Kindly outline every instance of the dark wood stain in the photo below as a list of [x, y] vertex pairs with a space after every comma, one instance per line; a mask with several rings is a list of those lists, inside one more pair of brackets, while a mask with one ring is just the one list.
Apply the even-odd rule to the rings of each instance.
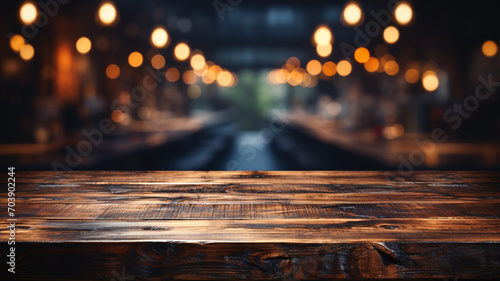
[[[190, 280], [284, 280], [373, 279], [500, 279], [500, 172], [424, 171], [403, 179], [393, 172], [327, 172], [317, 171], [299, 172], [193, 172], [185, 171], [163, 172], [134, 172], [98, 171], [94, 172], [16, 172], [16, 280]], [[7, 222], [4, 214], [4, 220], [0, 221], [1, 256], [7, 255]], [[1, 263], [0, 271], [7, 272], [7, 263]], [[0, 209], [6, 215], [5, 203]], [[0, 177], [6, 183], [6, 174]]]

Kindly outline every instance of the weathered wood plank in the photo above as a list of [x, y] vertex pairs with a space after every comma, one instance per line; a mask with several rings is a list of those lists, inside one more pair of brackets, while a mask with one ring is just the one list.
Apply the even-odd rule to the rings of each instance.
[[83, 192], [78, 194], [64, 193], [64, 192], [47, 194], [34, 193], [30, 194], [18, 193], [17, 198], [21, 201], [36, 203], [52, 202], [63, 203], [95, 204], [100, 203], [169, 204], [175, 203], [192, 204], [278, 204], [282, 203], [293, 204], [363, 204], [376, 202], [377, 203], [416, 203], [425, 204], [448, 203], [475, 203], [479, 202], [494, 203], [500, 203], [500, 193], [496, 192], [484, 192], [479, 194], [476, 192], [457, 192], [454, 194], [425, 192], [419, 193], [393, 193], [383, 192], [361, 193], [299, 193], [295, 194], [283, 193], [266, 193], [260, 194], [242, 193], [238, 194], [222, 193], [146, 193], [124, 194], [107, 194], [88, 192]]
[[[404, 185], [410, 185], [426, 183], [437, 184], [447, 183], [451, 184], [484, 183], [500, 183], [500, 176], [499, 172], [485, 171], [470, 172], [462, 171], [416, 171], [410, 176], [404, 177], [396, 171], [383, 172], [369, 171], [359, 171], [355, 172], [347, 171], [260, 171], [256, 172], [250, 171], [199, 171], [195, 172], [189, 171], [156, 171], [138, 172], [102, 171], [80, 172], [71, 171], [63, 172], [57, 172], [43, 171], [39, 172], [17, 171], [15, 180], [19, 183], [71, 183], [110, 184], [156, 184], [220, 184], [229, 183], [252, 184], [271, 184], [283, 182], [290, 184], [360, 184], [364, 183], [375, 184], [385, 184], [390, 183]], [[1, 178], [7, 178], [6, 174], [0, 174]]]
[[[418, 241], [428, 242], [447, 241], [472, 243], [477, 242], [500, 242], [500, 219], [346, 219], [301, 219], [267, 220], [263, 219], [233, 220], [229, 219], [216, 221], [195, 219], [187, 220], [54, 220], [20, 219], [16, 224], [16, 241], [23, 242], [86, 242], [90, 241], [99, 242], [146, 242], [150, 241], [200, 243], [229, 242], [252, 243], [335, 243], [397, 241], [403, 242]], [[7, 222], [0, 223], [2, 237], [8, 237]]]
[[[395, 172], [160, 172], [141, 172], [94, 171], [90, 172], [16, 172], [16, 237], [20, 280], [110, 280], [126, 273], [139, 280], [198, 279], [310, 280], [340, 278], [500, 278], [500, 172], [415, 172], [411, 177], [401, 177]], [[3, 243], [8, 236], [5, 217], [5, 206], [0, 206], [4, 219], [0, 224], [0, 238]], [[6, 264], [0, 264], [0, 270], [6, 270]]]
[[[463, 192], [496, 192], [500, 190], [500, 183], [471, 183], [467, 184], [445, 183], [426, 183], [401, 186], [397, 184], [313, 184], [290, 184], [276, 183], [271, 185], [263, 184], [241, 184], [237, 183], [229, 184], [170, 184], [166, 185], [146, 184], [99, 184], [77, 183], [21, 183], [16, 191], [26, 194], [35, 194], [58, 193], [62, 192], [67, 193], [97, 192], [101, 193], [112, 194], [155, 193], [274, 193], [354, 193], [406, 193], [410, 192], [417, 193], [456, 193], [457, 189]], [[3, 193], [7, 192], [3, 189]]]
[[[273, 219], [306, 218], [316, 219], [323, 218], [434, 218], [487, 218], [500, 219], [500, 204], [480, 203], [473, 203], [469, 204], [461, 203], [431, 204], [405, 203], [398, 204], [394, 203], [388, 204], [127, 204], [126, 208], [121, 204], [91, 204], [49, 203], [31, 203], [27, 201], [18, 209], [16, 217], [21, 218], [66, 219], [88, 220], [97, 219], [166, 219]], [[7, 213], [7, 206], [0, 208], [0, 212]]]
[[[204, 280], [318, 280], [341, 279], [358, 280], [368, 278], [382, 280], [397, 278], [406, 279], [425, 278], [425, 280], [450, 280], [467, 278], [476, 279], [497, 279], [499, 275], [500, 244], [475, 243], [471, 244], [457, 243], [415, 243], [411, 242], [314, 244], [263, 244], [219, 243], [203, 244], [149, 243], [90, 243], [22, 243], [18, 248], [18, 258], [16, 280]], [[1, 263], [0, 270], [5, 272], [6, 264]], [[2, 246], [0, 253], [3, 256], [7, 254]]]

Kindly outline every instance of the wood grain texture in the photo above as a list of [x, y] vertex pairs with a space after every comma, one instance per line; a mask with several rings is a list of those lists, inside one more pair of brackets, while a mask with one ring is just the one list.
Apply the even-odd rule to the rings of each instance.
[[[187, 172], [132, 172], [101, 171], [97, 172], [16, 172], [16, 237], [18, 253], [18, 277], [22, 280], [118, 280], [120, 276], [132, 276], [130, 280], [163, 280], [168, 279], [191, 280], [251, 279], [258, 280], [310, 280], [344, 278], [356, 279], [371, 278], [476, 278], [500, 278], [500, 172], [416, 172], [410, 177], [401, 177], [395, 172]], [[3, 204], [0, 235], [3, 245], [8, 237], [6, 210]], [[6, 272], [6, 264], [0, 264], [0, 270]], [[1, 255], [6, 254], [7, 246], [1, 248]], [[6, 173], [0, 177], [6, 183]]]
[[[498, 279], [498, 259], [500, 251], [500, 244], [482, 243], [465, 244], [461, 243], [411, 243], [407, 242], [314, 244], [269, 244], [214, 243], [208, 244], [178, 243], [135, 243], [109, 242], [96, 244], [74, 243], [53, 244], [49, 243], [22, 243], [18, 248], [19, 261], [17, 265], [16, 280], [195, 280], [317, 280], [346, 279], [352, 280], [369, 279], [417, 279], [452, 280], [456, 278], [487, 279]], [[3, 256], [6, 251], [0, 251]]]

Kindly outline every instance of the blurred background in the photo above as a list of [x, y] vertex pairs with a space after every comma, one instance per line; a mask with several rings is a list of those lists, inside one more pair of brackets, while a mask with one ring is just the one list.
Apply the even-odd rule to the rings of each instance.
[[429, 169], [497, 170], [500, 166], [500, 108], [498, 93], [500, 78], [499, 33], [495, 1], [294, 1], [233, 0], [195, 1], [126, 0], [106, 1], [42, 0], [36, 1], [5, 1], [1, 10], [0, 34], [4, 36], [0, 43], [0, 164], [30, 170], [379, 170], [385, 169], [406, 172]]

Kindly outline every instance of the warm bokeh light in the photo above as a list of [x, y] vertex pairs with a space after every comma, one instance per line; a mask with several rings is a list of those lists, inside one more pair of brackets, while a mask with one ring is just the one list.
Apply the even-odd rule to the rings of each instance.
[[343, 61], [339, 61], [337, 65], [337, 73], [341, 76], [346, 76], [350, 74], [352, 70], [352, 66], [350, 62], [346, 60], [341, 60]]
[[119, 102], [124, 105], [126, 105], [130, 103], [131, 102], [131, 98], [130, 93], [129, 93], [126, 91], [121, 91], [118, 97]]
[[278, 82], [276, 78], [276, 77], [278, 74], [278, 70], [274, 69], [272, 69], [268, 74], [267, 79], [268, 83], [272, 85], [274, 85], [278, 84]]
[[206, 73], [202, 76], [202, 81], [206, 84], [211, 84], [215, 82], [218, 73], [211, 67], [210, 67]]
[[110, 64], [106, 69], [106, 74], [108, 78], [112, 79], [116, 79], [120, 74], [120, 69], [117, 65], [113, 64]]
[[19, 52], [24, 45], [25, 44], [25, 40], [21, 35], [15, 34], [17, 35], [13, 35], [10, 39], [10, 46], [13, 51], [18, 52]]
[[151, 41], [154, 46], [158, 48], [163, 48], [167, 45], [168, 39], [169, 38], [168, 35], [167, 31], [162, 27], [158, 27], [152, 32], [151, 37]]
[[392, 60], [391, 61], [387, 61], [384, 65], [384, 70], [387, 74], [391, 76], [396, 75], [399, 71], [399, 66], [397, 62]]
[[196, 83], [199, 81], [199, 77], [193, 72], [195, 71], [189, 70], [187, 71], [185, 71], [182, 77], [184, 83], [188, 85], [191, 85]]
[[331, 76], [335, 75], [337, 71], [337, 67], [335, 63], [330, 61], [329, 61], [325, 63], [322, 68], [323, 69], [323, 73], [327, 76]]
[[19, 53], [21, 58], [26, 61], [30, 60], [33, 58], [34, 54], [34, 49], [31, 44], [26, 44], [21, 48]]
[[152, 57], [151, 62], [152, 67], [156, 69], [160, 69], [164, 67], [165, 65], [165, 59], [162, 55], [158, 54]]
[[129, 55], [128, 59], [128, 63], [129, 61], [130, 66], [135, 67], [139, 67], [143, 62], [143, 56], [138, 52], [133, 52]]
[[403, 126], [400, 124], [393, 124], [395, 125], [385, 127], [383, 131], [383, 134], [386, 139], [394, 139], [403, 136], [405, 131]]
[[20, 17], [22, 21], [25, 25], [29, 25], [33, 23], [35, 20], [37, 16], [37, 9], [33, 2], [25, 2], [21, 7], [19, 13]]
[[286, 63], [281, 67], [285, 69], [286, 69], [291, 72], [291, 71], [295, 70], [296, 67], [292, 64], [288, 63]]
[[492, 57], [496, 55], [498, 50], [498, 46], [497, 45], [494, 41], [489, 40], [485, 42], [484, 42], [482, 46], [482, 51], [484, 55], [488, 57]]
[[326, 108], [328, 113], [332, 116], [337, 116], [341, 113], [342, 109], [342, 108], [341, 104], [335, 101], [332, 101], [328, 103]]
[[431, 92], [436, 90], [439, 86], [439, 80], [435, 71], [429, 70], [427, 71], [425, 71], [422, 76], [422, 84], [425, 90]]
[[100, 20], [102, 24], [107, 25], [111, 25], [115, 21], [117, 13], [116, 10], [115, 5], [110, 2], [105, 2], [100, 6], [98, 14]]
[[330, 55], [332, 51], [332, 46], [331, 44], [327, 44], [325, 45], [317, 45], [317, 52], [320, 57], [326, 57]]
[[358, 3], [348, 3], [344, 9], [343, 14], [343, 18], [346, 24], [351, 25], [351, 26], [359, 24], [362, 18], [362, 11]]
[[321, 72], [322, 68], [322, 67], [321, 63], [317, 60], [310, 60], [306, 66], [306, 69], [309, 74], [313, 75], [317, 75]]
[[399, 38], [399, 33], [398, 29], [393, 26], [389, 26], [384, 30], [383, 34], [384, 40], [389, 44], [393, 44], [397, 42]]
[[221, 72], [222, 72], [222, 68], [220, 66], [216, 65], [211, 65], [209, 68], [209, 70], [217, 75]]
[[287, 80], [290, 85], [295, 87], [296, 86], [300, 85], [303, 81], [303, 77], [301, 72], [297, 70], [293, 70], [288, 76], [288, 78]]
[[119, 110], [114, 110], [111, 115], [111, 119], [115, 122], [118, 123], [122, 122], [125, 118], [125, 116], [123, 112]]
[[203, 64], [205, 65], [201, 68], [199, 69], [194, 69], [195, 74], [200, 77], [201, 77], [207, 74], [207, 73], [209, 69], [208, 65], [207, 64]]
[[195, 84], [193, 85], [188, 86], [187, 90], [187, 94], [189, 98], [194, 99], [196, 99], [200, 97], [202, 92], [201, 89], [202, 88], [198, 85]]
[[409, 68], [405, 73], [405, 79], [408, 83], [413, 84], [417, 82], [418, 82], [419, 78], [420, 78], [420, 74], [418, 70], [413, 68]]
[[370, 53], [367, 48], [361, 47], [355, 51], [354, 56], [355, 60], [359, 63], [364, 63], [368, 61], [370, 57]]
[[287, 82], [288, 77], [289, 73], [289, 71], [285, 69], [279, 69], [276, 76], [276, 80], [279, 84], [283, 84]]
[[374, 72], [378, 70], [379, 68], [379, 63], [378, 59], [374, 57], [370, 57], [364, 64], [366, 71], [370, 72]]
[[191, 67], [194, 69], [200, 70], [201, 69], [206, 65], [206, 62], [204, 56], [200, 54], [196, 54], [192, 56], [190, 62]]
[[307, 87], [309, 88], [314, 87], [317, 83], [317, 78], [314, 76], [312, 76], [307, 73], [303, 73], [303, 82], [299, 85], [303, 87]]
[[174, 49], [174, 56], [176, 60], [182, 61], [186, 60], [189, 56], [190, 54], [190, 50], [189, 46], [185, 43], [178, 43]]
[[223, 87], [230, 87], [234, 80], [231, 73], [229, 71], [225, 70], [223, 70], [217, 77], [217, 84]]
[[91, 43], [90, 39], [89, 39], [86, 37], [82, 37], [78, 39], [76, 43], [76, 48], [79, 53], [84, 54], [88, 53], [91, 49], [92, 44]]
[[381, 59], [380, 57], [379, 63], [380, 61], [380, 65], [378, 71], [379, 72], [385, 72], [385, 66], [387, 62], [391, 61], [395, 61], [395, 57], [393, 55], [389, 54], [385, 54]]
[[394, 13], [395, 17], [396, 20], [399, 24], [404, 25], [408, 24], [411, 20], [413, 15], [413, 11], [411, 6], [407, 3], [405, 2], [401, 2], [396, 8]]
[[176, 68], [172, 67], [168, 69], [165, 74], [166, 79], [170, 82], [177, 82], [180, 77], [180, 73]]
[[300, 60], [296, 57], [290, 57], [287, 61], [286, 63], [290, 65], [294, 68], [296, 68], [300, 67]]
[[333, 36], [329, 28], [325, 26], [321, 26], [315, 31], [314, 36], [314, 40], [317, 46], [318, 45], [329, 45], [331, 44], [333, 40]]

